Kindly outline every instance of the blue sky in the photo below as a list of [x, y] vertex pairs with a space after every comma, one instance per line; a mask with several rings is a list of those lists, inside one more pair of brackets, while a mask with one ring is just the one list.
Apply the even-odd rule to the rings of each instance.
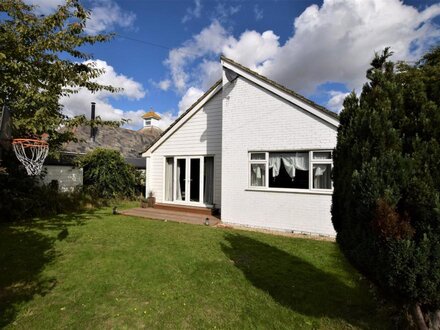
[[[111, 0], [87, 0], [82, 3], [93, 12], [86, 32], [93, 34], [99, 32], [116, 32], [116, 39], [104, 44], [97, 44], [87, 49], [107, 72], [100, 81], [124, 87], [124, 92], [114, 95], [105, 94], [91, 95], [85, 91], [63, 101], [68, 115], [88, 113], [90, 101], [96, 101], [99, 114], [104, 118], [115, 119], [123, 117], [131, 119], [130, 128], [140, 128], [140, 114], [152, 107], [163, 116], [163, 127], [171, 122], [220, 76], [219, 55], [223, 54], [289, 87], [334, 111], [340, 110], [342, 101], [348, 91], [353, 90], [359, 91], [364, 81], [365, 71], [375, 51], [390, 45], [395, 52], [395, 59], [414, 60], [427, 49], [440, 40], [440, 6], [437, 1], [391, 0], [333, 0], [317, 1], [301, 0], [231, 1], [209, 0], [173, 1]], [[38, 10], [44, 14], [48, 13], [64, 0], [26, 0], [40, 6]]]

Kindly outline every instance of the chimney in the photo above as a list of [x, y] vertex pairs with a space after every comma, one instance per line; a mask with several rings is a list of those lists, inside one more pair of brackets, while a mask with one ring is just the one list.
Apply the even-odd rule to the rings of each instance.
[[[95, 102], [91, 102], [91, 120], [94, 121], [96, 116], [95, 115], [95, 107], [96, 103]], [[93, 126], [91, 126], [90, 137], [92, 142], [95, 142], [96, 132], [96, 128]]]

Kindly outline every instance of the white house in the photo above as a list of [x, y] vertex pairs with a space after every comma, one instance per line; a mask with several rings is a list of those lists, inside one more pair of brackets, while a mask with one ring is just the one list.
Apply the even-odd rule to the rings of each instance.
[[221, 62], [223, 69], [222, 79], [218, 81], [165, 131], [143, 154], [147, 165], [147, 192], [153, 192], [158, 203], [171, 205], [218, 208], [221, 212], [221, 219], [225, 223], [276, 230], [335, 235], [330, 215], [332, 192], [331, 172], [332, 166], [332, 151], [336, 145], [338, 116], [298, 94], [223, 56]]

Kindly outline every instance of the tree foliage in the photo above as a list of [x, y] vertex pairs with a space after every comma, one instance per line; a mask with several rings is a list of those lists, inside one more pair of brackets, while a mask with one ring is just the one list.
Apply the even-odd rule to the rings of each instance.
[[393, 54], [386, 48], [381, 55], [376, 55], [367, 74], [369, 82], [365, 84], [359, 99], [354, 92], [345, 99], [338, 132], [337, 146], [334, 155], [334, 189], [332, 213], [333, 224], [337, 232], [337, 240], [341, 248], [353, 264], [382, 287], [426, 316], [418, 323], [434, 327], [435, 318], [429, 317], [436, 314], [438, 322], [440, 305], [440, 105], [440, 46], [429, 52], [417, 64], [393, 63], [388, 58]]
[[[101, 85], [94, 80], [104, 72], [95, 66], [93, 62], [84, 62], [91, 59], [91, 55], [82, 51], [80, 47], [110, 40], [112, 36], [100, 34], [93, 36], [86, 35], [84, 31], [86, 23], [90, 13], [81, 6], [78, 0], [68, 0], [53, 13], [46, 16], [36, 14], [33, 7], [26, 4], [21, 0], [1, 0], [0, 8], [0, 109], [6, 101], [12, 113], [13, 122], [12, 133], [13, 137], [21, 137], [40, 136], [44, 134], [49, 134], [49, 141], [52, 151], [58, 149], [64, 142], [76, 139], [71, 131], [66, 129], [59, 130], [60, 126], [70, 127], [85, 123], [85, 116], [80, 116], [73, 118], [67, 118], [62, 112], [62, 107], [59, 102], [60, 97], [75, 93], [81, 88], [85, 88], [93, 92], [104, 90], [112, 92], [117, 90], [111, 86]], [[99, 118], [91, 125], [104, 124], [117, 124], [113, 122], [103, 122]]]
[[138, 172], [134, 167], [127, 163], [118, 151], [104, 148], [98, 148], [88, 153], [80, 159], [78, 165], [83, 167], [83, 180], [85, 189], [93, 195], [97, 197], [106, 198], [131, 197], [135, 197], [136, 188], [140, 180], [140, 176]]

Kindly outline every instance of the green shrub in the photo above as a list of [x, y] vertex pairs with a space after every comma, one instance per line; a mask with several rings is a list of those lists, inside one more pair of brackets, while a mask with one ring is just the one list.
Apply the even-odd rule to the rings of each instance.
[[[114, 201], [111, 199], [123, 196], [132, 196], [131, 192], [134, 188], [128, 190], [131, 194], [116, 193], [112, 195], [106, 194], [101, 197], [96, 191], [103, 186], [91, 186], [90, 190], [80, 187], [72, 192], [59, 192], [57, 182], [52, 182], [47, 185], [43, 185], [40, 177], [36, 176], [28, 176], [23, 168], [19, 163], [14, 153], [4, 151], [2, 160], [2, 164], [7, 170], [7, 174], [0, 174], [0, 222], [7, 222], [52, 216], [57, 214], [83, 211], [85, 208], [105, 206]], [[123, 164], [132, 176], [137, 177], [137, 172], [124, 162]], [[112, 176], [116, 178], [125, 171], [121, 171]], [[131, 180], [124, 180], [125, 184], [130, 185]]]
[[353, 93], [346, 98], [340, 117], [337, 146], [334, 155], [334, 187], [332, 217], [339, 245], [352, 263], [365, 274], [394, 296], [426, 317], [417, 320], [419, 325], [424, 323], [433, 326], [433, 313], [438, 312], [436, 321], [440, 321], [440, 221], [440, 48], [436, 48], [412, 66], [402, 63], [396, 65], [388, 60], [391, 55], [387, 49], [373, 60], [367, 73], [368, 83], [364, 85], [360, 98]]
[[126, 162], [122, 156], [118, 151], [101, 148], [97, 148], [79, 159], [79, 166], [83, 167], [83, 184], [87, 192], [94, 196], [104, 198], [113, 198], [134, 197], [136, 194], [136, 186], [139, 184], [140, 176], [135, 168]]
[[2, 165], [7, 168], [7, 174], [0, 174], [0, 221], [6, 222], [31, 219], [37, 217], [43, 217], [52, 216], [61, 213], [67, 213], [81, 211], [86, 207], [95, 206], [100, 206], [101, 201], [88, 195], [81, 190], [83, 189], [78, 189], [73, 192], [59, 192], [57, 185], [53, 182], [47, 185], [43, 185], [40, 177], [36, 176], [28, 176], [12, 151], [8, 152], [4, 151], [2, 161]]
[[68, 193], [59, 192], [50, 186], [42, 185], [37, 177], [29, 177], [23, 172], [0, 176], [0, 221], [7, 222], [31, 219], [35, 217], [45, 217], [55, 215], [61, 213], [69, 213], [83, 210], [86, 205], [96, 203], [93, 199], [87, 196], [79, 190], [74, 192]]

